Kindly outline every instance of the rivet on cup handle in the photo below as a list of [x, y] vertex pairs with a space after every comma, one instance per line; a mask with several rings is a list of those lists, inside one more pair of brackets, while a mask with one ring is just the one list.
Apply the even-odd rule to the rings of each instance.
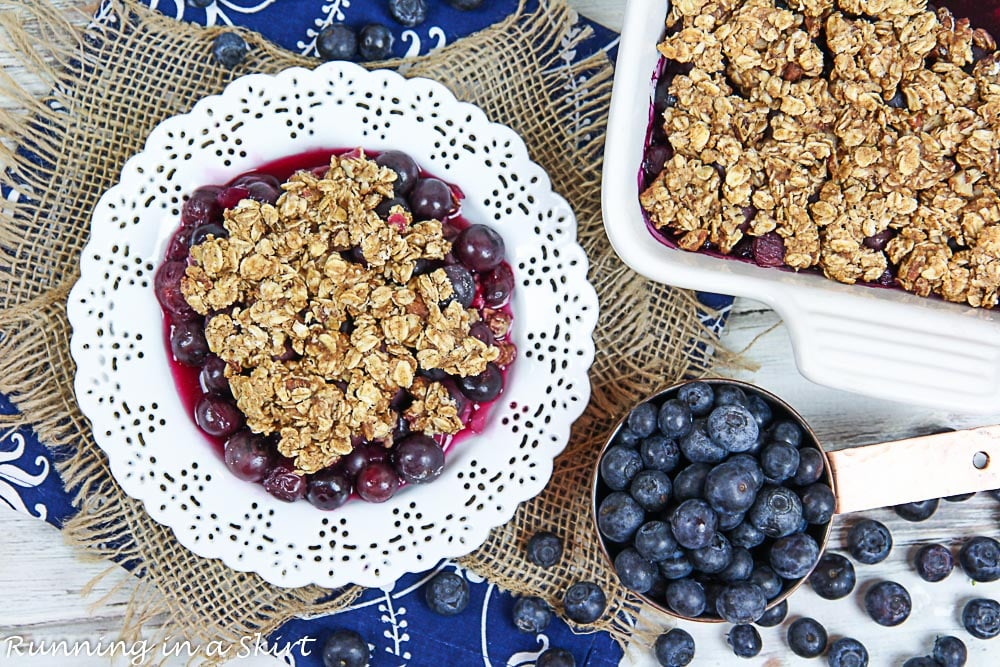
[[826, 453], [832, 474], [837, 501], [836, 513], [841, 514], [978, 491], [1000, 488], [1000, 424], [850, 448]]

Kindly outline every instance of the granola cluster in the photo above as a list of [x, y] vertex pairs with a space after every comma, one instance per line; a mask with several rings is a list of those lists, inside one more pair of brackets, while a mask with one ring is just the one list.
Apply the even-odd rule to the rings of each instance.
[[783, 264], [796, 270], [818, 268], [828, 277], [845, 283], [894, 281], [908, 291], [987, 308], [997, 304], [1000, 287], [1000, 58], [992, 36], [943, 10], [929, 11], [925, 0], [675, 0], [667, 19], [667, 37], [657, 46], [673, 73], [662, 124], [672, 153], [640, 200], [655, 226], [670, 232], [684, 250], [713, 248], [726, 254], [740, 253], [754, 238], [777, 235], [784, 248]]
[[[443, 259], [450, 249], [439, 220], [414, 221], [402, 207], [395, 206], [385, 221], [374, 210], [384, 198], [392, 198], [395, 172], [363, 157], [333, 157], [325, 176], [302, 171], [290, 178], [275, 206], [247, 199], [224, 214], [228, 238], [211, 237], [192, 248], [182, 287], [187, 302], [200, 314], [207, 315], [206, 336], [210, 349], [226, 362], [230, 388], [252, 432], [279, 435], [279, 453], [293, 459], [298, 473], [311, 473], [324, 468], [351, 451], [354, 435], [390, 446], [398, 417], [390, 404], [402, 389], [415, 398], [404, 414], [412, 430], [432, 434], [454, 434], [462, 428], [456, 404], [447, 387], [418, 373], [437, 369], [460, 378], [480, 374], [501, 352], [468, 334], [480, 315], [452, 299], [452, 285], [443, 269], [416, 274], [418, 262]], [[347, 260], [351, 251], [360, 252], [365, 262]]]

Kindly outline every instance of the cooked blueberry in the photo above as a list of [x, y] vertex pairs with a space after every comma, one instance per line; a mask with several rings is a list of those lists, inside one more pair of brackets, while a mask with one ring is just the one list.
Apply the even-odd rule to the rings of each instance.
[[484, 306], [491, 308], [499, 308], [508, 302], [515, 285], [514, 275], [510, 266], [506, 262], [502, 262], [490, 271], [480, 274], [480, 288]]
[[221, 189], [216, 186], [206, 186], [194, 190], [191, 195], [185, 202], [182, 208], [181, 215], [182, 224], [188, 226], [196, 226], [212, 222], [216, 222], [221, 218], [222, 210], [217, 201], [217, 197]]
[[847, 535], [846, 542], [848, 549], [854, 559], [864, 564], [873, 564], [883, 561], [889, 554], [893, 544], [891, 534], [885, 525], [873, 519], [862, 519], [852, 526]]
[[932, 583], [941, 581], [949, 576], [954, 567], [954, 559], [948, 548], [939, 544], [929, 544], [921, 547], [916, 553], [914, 564], [917, 574], [924, 580]]
[[[399, 197], [394, 197], [390, 198], [385, 198], [376, 206], [375, 211], [378, 216], [384, 220], [388, 220], [393, 208], [399, 206], [405, 211], [409, 211], [409, 205], [406, 199]], [[416, 268], [413, 273], [417, 274]]]
[[673, 491], [675, 499], [679, 502], [702, 497], [707, 476], [711, 469], [710, 465], [703, 463], [694, 463], [685, 467], [673, 479]]
[[662, 404], [657, 414], [657, 426], [662, 433], [672, 438], [682, 437], [691, 431], [693, 420], [693, 416], [690, 408], [687, 403], [678, 399], [669, 399]]
[[661, 667], [684, 667], [692, 661], [695, 654], [695, 641], [689, 633], [679, 628], [674, 628], [658, 636], [654, 644], [654, 656]]
[[978, 582], [991, 582], [1000, 579], [1000, 544], [992, 538], [984, 536], [977, 536], [966, 542], [962, 547], [959, 553], [959, 562], [962, 568], [971, 579]]
[[163, 308], [172, 315], [175, 321], [201, 319], [186, 301], [181, 288], [181, 281], [185, 274], [186, 268], [186, 261], [168, 261], [161, 265], [154, 276], [154, 293]]
[[797, 655], [804, 658], [811, 658], [818, 657], [826, 650], [828, 638], [827, 633], [823, 625], [814, 619], [807, 617], [802, 617], [792, 622], [787, 629], [786, 637], [789, 648]]
[[460, 10], [465, 11], [475, 10], [482, 6], [485, 0], [447, 0], [448, 4], [453, 7]]
[[263, 481], [263, 487], [269, 494], [278, 499], [287, 502], [294, 502], [304, 497], [307, 490], [307, 482], [305, 476], [295, 473], [290, 464], [279, 464], [271, 468]]
[[196, 424], [209, 435], [221, 438], [227, 438], [243, 427], [245, 421], [244, 416], [233, 402], [222, 396], [211, 394], [206, 394], [195, 404], [194, 415]]
[[306, 499], [314, 506], [325, 511], [333, 510], [341, 506], [349, 499], [351, 492], [351, 483], [341, 472], [333, 470], [323, 470], [310, 476], [307, 483]]
[[536, 596], [526, 596], [518, 599], [515, 603], [513, 609], [513, 622], [519, 631], [535, 634], [544, 631], [551, 621], [553, 615], [551, 607], [544, 599]]
[[683, 502], [677, 507], [671, 516], [670, 522], [674, 536], [680, 545], [688, 549], [698, 549], [709, 545], [715, 536], [717, 528], [717, 515], [705, 501], [698, 499], [690, 499]]
[[760, 618], [764, 613], [767, 601], [763, 592], [757, 585], [749, 582], [737, 582], [724, 587], [716, 603], [716, 610], [721, 618], [728, 622], [736, 624], [753, 622]]
[[830, 521], [835, 511], [836, 500], [831, 489], [826, 483], [818, 482], [807, 486], [802, 492], [801, 496], [803, 517], [811, 524], [824, 525]]
[[806, 576], [818, 560], [820, 553], [820, 547], [813, 538], [806, 533], [796, 533], [786, 537], [782, 537], [774, 542], [769, 551], [769, 562], [773, 570], [780, 576], [786, 579], [797, 579]]
[[827, 656], [829, 667], [867, 667], [869, 658], [868, 653], [863, 644], [857, 640], [849, 637], [844, 637], [833, 642], [830, 646]]
[[603, 590], [595, 583], [588, 581], [574, 583], [566, 591], [563, 598], [563, 605], [565, 614], [570, 620], [580, 624], [587, 624], [592, 623], [601, 617], [607, 605], [607, 599]]
[[180, 321], [173, 324], [170, 331], [170, 346], [173, 357], [180, 363], [188, 366], [199, 367], [204, 364], [210, 352], [209, 346], [205, 336], [204, 326], [198, 319], [189, 321]]
[[358, 35], [357, 50], [363, 60], [368, 61], [384, 60], [390, 57], [394, 39], [392, 33], [386, 26], [378, 24], [370, 24], [361, 28]]
[[563, 547], [562, 540], [554, 533], [547, 531], [541, 531], [534, 534], [529, 540], [526, 547], [527, 555], [527, 559], [534, 564], [544, 568], [548, 568], [558, 563], [562, 555]]
[[[726, 583], [749, 580], [752, 574], [754, 567], [753, 557], [747, 549], [741, 547], [731, 548], [731, 558], [729, 564], [722, 570], [717, 573], [716, 580]], [[717, 539], [727, 539], [721, 535], [717, 535]]]
[[633, 479], [643, 468], [643, 464], [640, 454], [635, 449], [631, 449], [620, 446], [614, 446], [607, 449], [601, 461], [600, 468], [601, 479], [607, 486], [616, 491], [627, 489]]
[[791, 483], [797, 486], [806, 486], [815, 482], [821, 478], [825, 467], [823, 455], [819, 450], [813, 447], [803, 447], [798, 450], [799, 456], [799, 464], [794, 475], [791, 479]]
[[642, 524], [634, 535], [633, 544], [638, 553], [650, 561], [659, 562], [670, 556], [675, 555], [680, 546], [674, 538], [670, 527], [665, 521], [655, 520]]
[[716, 533], [706, 546], [689, 550], [687, 555], [695, 570], [709, 574], [720, 573], [732, 563], [733, 555], [733, 549], [731, 543], [721, 533]]
[[462, 393], [471, 400], [481, 404], [494, 400], [499, 396], [503, 388], [503, 375], [495, 363], [489, 362], [482, 374], [458, 378], [457, 383]]
[[[417, 179], [408, 195], [413, 216], [418, 220], [442, 220], [455, 210], [455, 203], [453, 194], [449, 186], [441, 180], [429, 177]], [[498, 237], [495, 231], [484, 225], [472, 225], [460, 233], [453, 248], [456, 258], [472, 270], [479, 271], [490, 269], [497, 265], [503, 257], [502, 241], [499, 252], [494, 251], [490, 258], [496, 257], [496, 261], [488, 266], [482, 265], [481, 256], [485, 249], [494, 250], [494, 245], [473, 244], [470, 251], [470, 238], [479, 239], [479, 233], [483, 230], [488, 230]], [[479, 263], [471, 263], [467, 260], [470, 256], [475, 258]], [[474, 228], [478, 230], [470, 234], [469, 230]]]
[[884, 626], [897, 626], [907, 619], [912, 610], [912, 602], [908, 591], [900, 584], [890, 581], [881, 581], [874, 585], [866, 592], [864, 600], [867, 613], [877, 623]]
[[202, 243], [210, 237], [219, 238], [228, 238], [229, 233], [224, 226], [218, 223], [213, 222], [201, 225], [197, 227], [192, 231], [191, 236], [190, 245], [194, 246]]
[[218, 63], [226, 68], [231, 69], [243, 62], [249, 50], [249, 46], [242, 36], [233, 32], [225, 32], [218, 35], [214, 40], [212, 44], [212, 52], [213, 56]]
[[390, 14], [394, 20], [403, 25], [409, 27], [413, 27], [423, 22], [426, 18], [428, 9], [426, 0], [388, 0]]
[[727, 532], [727, 536], [733, 545], [750, 549], [763, 543], [767, 537], [762, 531], [757, 528], [749, 521], [745, 519], [740, 524]]
[[398, 488], [399, 479], [393, 467], [386, 462], [371, 461], [361, 469], [355, 480], [356, 491], [360, 497], [368, 502], [375, 503], [385, 502], [393, 496]]
[[809, 583], [815, 592], [824, 599], [833, 600], [844, 598], [854, 590], [856, 583], [856, 575], [854, 567], [850, 560], [839, 554], [829, 552], [825, 552], [820, 559], [815, 569], [809, 577]]
[[634, 548], [626, 548], [617, 554], [614, 560], [614, 567], [619, 579], [624, 586], [638, 593], [646, 593], [652, 586], [657, 567], [653, 562], [645, 558]]
[[739, 462], [726, 461], [717, 465], [710, 470], [706, 478], [703, 493], [704, 497], [716, 512], [727, 514], [742, 513], [749, 509], [756, 499], [758, 487], [750, 470]]
[[757, 423], [752, 414], [744, 406], [737, 404], [727, 404], [714, 408], [707, 419], [707, 433], [714, 443], [722, 447], [728, 452], [745, 452], [751, 450], [757, 441], [759, 430]]
[[437, 442], [428, 436], [421, 434], [415, 434], [400, 440], [394, 447], [393, 463], [401, 479], [411, 484], [422, 484], [431, 482], [438, 478], [443, 471], [445, 460], [444, 452]]
[[772, 409], [766, 400], [758, 394], [749, 394], [746, 400], [745, 407], [753, 416], [758, 425], [759, 429], [763, 430], [769, 425], [773, 417]]
[[630, 494], [647, 512], [655, 512], [665, 509], [670, 500], [671, 494], [671, 485], [670, 478], [663, 472], [656, 470], [641, 470], [633, 479], [630, 485]]
[[782, 420], [774, 424], [771, 428], [768, 435], [770, 440], [785, 442], [799, 448], [801, 444], [803, 432], [800, 426], [792, 421]]
[[598, 526], [602, 535], [613, 542], [624, 542], [629, 541], [644, 521], [644, 513], [642, 507], [628, 494], [621, 492], [613, 492], [602, 501], [598, 509]]
[[770, 537], [783, 537], [791, 534], [799, 529], [803, 517], [801, 501], [793, 491], [781, 486], [765, 486], [758, 495], [754, 503], [747, 513], [747, 519], [759, 530]]
[[554, 648], [549, 648], [542, 652], [535, 661], [535, 667], [576, 667], [576, 660], [569, 651], [556, 647]]
[[695, 618], [701, 615], [706, 607], [706, 600], [704, 588], [701, 584], [691, 579], [686, 578], [671, 582], [666, 586], [665, 599], [668, 607], [678, 615], [688, 618]]
[[476, 288], [475, 281], [472, 275], [466, 268], [459, 264], [446, 265], [443, 269], [453, 290], [453, 294], [441, 305], [445, 305], [452, 300], [456, 300], [461, 305], [465, 308], [470, 307], [475, 297]]
[[336, 629], [326, 640], [323, 647], [322, 660], [324, 667], [367, 667], [371, 659], [371, 653], [367, 642], [357, 632], [347, 629]]
[[452, 616], [459, 614], [468, 606], [470, 599], [470, 592], [468, 582], [461, 576], [454, 572], [446, 571], [440, 571], [431, 578], [424, 587], [424, 597], [431, 610], [441, 615]]
[[395, 150], [390, 150], [382, 153], [374, 159], [377, 164], [390, 169], [396, 173], [396, 179], [393, 185], [394, 197], [405, 197], [419, 178], [419, 167], [410, 155], [404, 152]]
[[893, 508], [897, 515], [908, 521], [915, 522], [923, 521], [931, 517], [937, 509], [939, 504], [939, 499], [930, 499], [928, 500], [918, 501], [906, 503], [894, 506]]
[[651, 403], [646, 402], [638, 405], [631, 410], [627, 417], [626, 421], [628, 428], [642, 438], [647, 437], [653, 434], [657, 427], [657, 411], [656, 406]]
[[270, 469], [274, 456], [272, 451], [261, 435], [251, 433], [248, 429], [240, 429], [227, 439], [224, 446], [224, 462], [231, 472], [241, 480], [256, 482], [262, 481]]
[[204, 392], [212, 392], [219, 393], [224, 395], [230, 392], [228, 380], [225, 375], [226, 362], [219, 357], [213, 354], [209, 354], [206, 358], [199, 374], [199, 382]]
[[686, 577], [693, 572], [693, 567], [682, 550], [658, 562], [658, 566], [661, 573], [667, 580], [678, 580]]
[[687, 404], [695, 417], [699, 417], [707, 415], [711, 410], [714, 404], [715, 398], [714, 391], [709, 384], [702, 382], [691, 382], [679, 388], [678, 393], [678, 399]]
[[991, 639], [1000, 634], [1000, 604], [996, 600], [984, 598], [977, 598], [966, 602], [962, 612], [962, 623], [966, 630], [975, 637], [981, 639]]
[[728, 452], [724, 446], [713, 441], [707, 434], [705, 421], [697, 420], [688, 434], [679, 439], [679, 447], [684, 456], [690, 461], [697, 463], [717, 463], [724, 460]]
[[756, 628], [748, 624], [739, 624], [732, 627], [726, 638], [734, 653], [737, 657], [746, 658], [751, 658], [756, 656], [760, 653], [762, 646], [761, 638]]
[[[488, 271], [499, 265], [504, 258], [505, 248], [503, 238], [494, 230], [486, 225], [476, 224], [470, 226], [461, 232], [453, 243], [453, 252], [458, 260], [470, 270], [478, 272]], [[414, 194], [424, 189], [423, 183], [426, 179], [421, 179], [414, 188]]]
[[778, 441], [764, 447], [760, 454], [761, 467], [766, 477], [776, 482], [781, 482], [793, 476], [798, 468], [800, 460], [798, 449], [787, 443]]
[[639, 449], [643, 466], [648, 469], [672, 472], [680, 461], [681, 453], [676, 441], [660, 433], [655, 433], [640, 442]]
[[941, 667], [963, 667], [966, 663], [968, 655], [967, 649], [965, 645], [959, 638], [948, 635], [936, 637], [933, 648], [932, 657]]
[[766, 609], [764, 613], [756, 622], [757, 625], [763, 627], [774, 627], [781, 624], [787, 616], [788, 609], [787, 600], [782, 600], [781, 602]]
[[778, 575], [770, 566], [763, 564], [757, 564], [752, 571], [749, 580], [760, 587], [769, 601], [780, 595], [784, 587], [782, 579]]

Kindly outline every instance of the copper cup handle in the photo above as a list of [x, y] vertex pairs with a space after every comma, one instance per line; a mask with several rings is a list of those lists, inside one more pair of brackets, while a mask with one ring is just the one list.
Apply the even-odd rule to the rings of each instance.
[[1000, 424], [971, 429], [955, 431], [827, 452], [837, 501], [836, 512], [840, 514], [965, 493], [1000, 488]]

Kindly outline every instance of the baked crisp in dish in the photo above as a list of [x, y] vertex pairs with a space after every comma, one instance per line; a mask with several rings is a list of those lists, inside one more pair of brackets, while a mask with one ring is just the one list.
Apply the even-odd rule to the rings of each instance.
[[914, 293], [987, 308], [996, 306], [1000, 282], [1000, 60], [993, 37], [942, 8], [932, 12], [922, 0], [675, 0], [666, 21], [667, 35], [657, 47], [666, 62], [654, 103], [663, 120], [652, 139], [666, 142], [654, 161], [640, 202], [654, 226], [684, 250], [707, 250], [798, 270], [815, 269], [840, 282], [896, 285]]

